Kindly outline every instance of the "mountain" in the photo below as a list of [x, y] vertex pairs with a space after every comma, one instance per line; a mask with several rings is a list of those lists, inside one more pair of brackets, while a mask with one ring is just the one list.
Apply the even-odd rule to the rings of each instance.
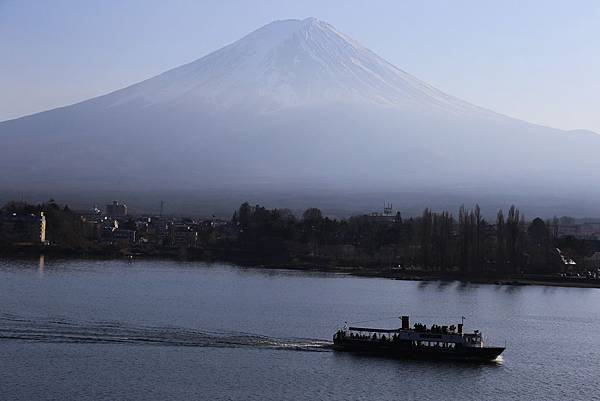
[[195, 61], [123, 89], [70, 106], [0, 123], [0, 189], [111, 190], [273, 188], [295, 191], [320, 188], [358, 190], [433, 188], [524, 192], [546, 191], [564, 194], [580, 194], [590, 189], [600, 173], [600, 136], [584, 131], [563, 131], [524, 122], [476, 106], [449, 95], [399, 69], [323, 21], [311, 19], [275, 21], [229, 45]]
[[181, 106], [190, 105], [195, 108], [201, 103], [218, 110], [238, 108], [267, 113], [296, 106], [343, 102], [360, 101], [382, 106], [405, 106], [415, 110], [436, 108], [457, 113], [480, 113], [484, 111], [451, 97], [398, 69], [338, 31], [330, 25], [312, 17], [302, 21], [296, 20], [278, 21], [261, 28], [235, 43], [192, 63], [173, 70], [121, 92], [113, 98], [107, 99], [107, 106], [134, 104], [142, 107], [175, 102]]

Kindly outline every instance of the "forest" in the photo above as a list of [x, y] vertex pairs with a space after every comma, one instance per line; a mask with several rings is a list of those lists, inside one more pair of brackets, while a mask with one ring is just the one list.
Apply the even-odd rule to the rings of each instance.
[[259, 205], [253, 206], [243, 203], [230, 220], [239, 230], [236, 244], [242, 248], [281, 259], [308, 258], [330, 264], [346, 264], [379, 267], [385, 266], [408, 271], [415, 270], [472, 275], [488, 274], [553, 273], [565, 271], [564, 259], [579, 259], [591, 253], [594, 244], [572, 238], [557, 238], [557, 220], [545, 221], [538, 217], [528, 222], [516, 206], [511, 206], [505, 214], [502, 209], [497, 212], [495, 220], [489, 221], [483, 217], [479, 206], [472, 208], [460, 207], [456, 216], [447, 211], [435, 212], [427, 208], [417, 217], [403, 218], [400, 213], [383, 220], [369, 215], [356, 216], [345, 219], [332, 219], [325, 217], [319, 209], [309, 208], [299, 218], [286, 209], [267, 209]]

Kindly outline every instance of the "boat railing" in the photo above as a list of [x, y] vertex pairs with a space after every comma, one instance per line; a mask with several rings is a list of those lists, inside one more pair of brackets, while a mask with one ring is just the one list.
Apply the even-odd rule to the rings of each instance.
[[424, 344], [429, 345], [444, 344], [458, 344], [468, 347], [483, 347], [483, 342], [481, 333], [439, 333], [428, 331], [422, 331], [395, 329], [385, 329], [363, 328], [351, 327], [338, 330], [336, 337], [345, 339], [377, 342], [384, 341], [411, 341], [418, 345]]

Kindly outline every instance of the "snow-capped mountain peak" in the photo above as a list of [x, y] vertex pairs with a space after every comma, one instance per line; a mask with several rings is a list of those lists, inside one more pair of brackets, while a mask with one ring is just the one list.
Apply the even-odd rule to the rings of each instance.
[[431, 110], [455, 114], [484, 114], [488, 112], [446, 94], [428, 85], [389, 63], [327, 23], [311, 17], [303, 20], [285, 20], [273, 22], [249, 34], [236, 42], [191, 63], [169, 71], [111, 96], [110, 107], [130, 103], [138, 103], [146, 107], [161, 103], [183, 103], [224, 110], [235, 108], [251, 108], [262, 113], [302, 105], [346, 102], [365, 102], [395, 108], [424, 112]]

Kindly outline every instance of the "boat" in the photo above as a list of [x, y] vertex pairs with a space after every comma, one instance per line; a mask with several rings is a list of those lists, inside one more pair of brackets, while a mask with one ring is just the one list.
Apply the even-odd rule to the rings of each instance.
[[440, 360], [454, 360], [477, 361], [483, 362], [496, 360], [505, 349], [505, 347], [485, 345], [482, 333], [476, 330], [471, 333], [463, 332], [464, 316], [458, 325], [443, 326], [433, 325], [428, 328], [425, 324], [417, 323], [411, 328], [409, 316], [401, 316], [401, 327], [396, 329], [387, 329], [363, 327], [353, 327], [346, 324], [333, 335], [333, 350], [364, 353], [397, 358]]

